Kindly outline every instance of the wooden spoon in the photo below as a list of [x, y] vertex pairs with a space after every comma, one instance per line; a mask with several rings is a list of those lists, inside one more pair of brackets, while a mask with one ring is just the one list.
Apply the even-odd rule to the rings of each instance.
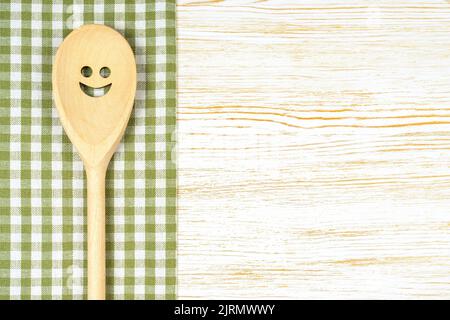
[[61, 122], [68, 136], [80, 155], [84, 165], [87, 178], [88, 226], [88, 299], [105, 300], [105, 177], [108, 164], [124, 133], [132, 110], [136, 89], [136, 65], [132, 49], [120, 33], [109, 27], [101, 25], [85, 25], [69, 34], [65, 39], [57, 51], [53, 68], [52, 78], [54, 97]]

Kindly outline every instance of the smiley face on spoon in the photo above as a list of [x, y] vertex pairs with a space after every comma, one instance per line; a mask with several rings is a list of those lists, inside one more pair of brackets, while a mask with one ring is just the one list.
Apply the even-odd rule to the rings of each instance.
[[[108, 93], [111, 87], [112, 83], [106, 84], [104, 86], [96, 87], [90, 86], [86, 83], [82, 82], [79, 82], [80, 88], [85, 94], [91, 97], [101, 97]], [[85, 82], [89, 80], [93, 75], [93, 69], [89, 66], [83, 66], [81, 69], [82, 76], [86, 78]], [[111, 72], [109, 68], [105, 66], [98, 70], [98, 76], [94, 71], [94, 76], [105, 78], [109, 78]]]

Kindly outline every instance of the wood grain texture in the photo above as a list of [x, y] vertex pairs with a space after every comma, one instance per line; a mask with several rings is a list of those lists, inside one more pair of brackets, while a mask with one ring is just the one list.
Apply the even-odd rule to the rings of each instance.
[[179, 181], [178, 222], [178, 298], [450, 298], [450, 3], [446, 1], [344, 1], [244, 0], [238, 1], [178, 0], [178, 177]]

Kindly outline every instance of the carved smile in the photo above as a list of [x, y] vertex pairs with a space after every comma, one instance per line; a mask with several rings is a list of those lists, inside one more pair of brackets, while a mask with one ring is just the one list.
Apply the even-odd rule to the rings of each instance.
[[91, 97], [101, 97], [108, 93], [112, 84], [112, 83], [109, 84], [102, 87], [97, 88], [91, 87], [81, 82], [80, 83], [80, 87], [83, 92], [87, 95]]

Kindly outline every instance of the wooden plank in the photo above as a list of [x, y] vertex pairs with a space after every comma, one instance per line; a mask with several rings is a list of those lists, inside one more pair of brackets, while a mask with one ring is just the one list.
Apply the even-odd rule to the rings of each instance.
[[179, 181], [178, 250], [178, 298], [450, 298], [450, 3], [446, 1], [338, 1], [250, 0], [235, 1], [179, 0], [178, 5], [178, 177]]

